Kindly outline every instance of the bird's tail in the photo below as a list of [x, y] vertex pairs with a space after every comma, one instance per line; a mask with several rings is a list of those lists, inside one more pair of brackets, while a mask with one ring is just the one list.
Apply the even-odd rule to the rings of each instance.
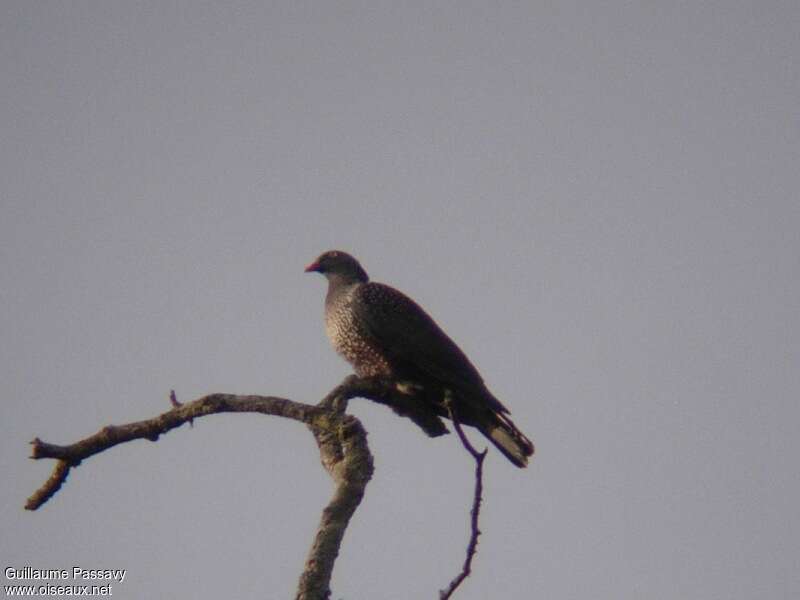
[[534, 455], [534, 445], [515, 425], [506, 414], [494, 413], [496, 418], [493, 423], [480, 428], [482, 432], [515, 466], [522, 468], [527, 466], [529, 456]]

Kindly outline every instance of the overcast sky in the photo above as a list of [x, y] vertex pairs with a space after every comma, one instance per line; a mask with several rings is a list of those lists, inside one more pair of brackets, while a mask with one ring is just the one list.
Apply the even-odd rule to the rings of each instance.
[[[796, 1], [435, 3], [343, 2], [0, 2], [0, 204], [0, 382], [0, 563], [16, 568], [127, 568], [126, 580], [112, 586], [116, 598], [291, 598], [330, 486], [311, 435], [297, 422], [242, 414], [206, 417], [157, 441], [129, 443], [84, 462], [47, 506], [32, 514], [21, 507], [53, 467], [28, 460], [30, 438], [68, 444], [103, 427], [153, 416], [169, 408], [169, 389], [186, 401], [211, 392], [274, 394], [315, 403], [350, 371], [325, 340], [322, 319], [325, 280], [302, 272], [305, 264], [329, 247], [352, 251], [375, 280], [391, 283], [419, 301], [463, 348], [538, 449], [528, 470], [516, 470], [492, 449], [488, 458], [479, 552], [459, 600], [495, 598], [565, 600], [774, 600], [800, 597], [800, 198], [800, 6]], [[460, 568], [466, 543], [473, 465], [453, 435], [432, 440], [388, 410], [359, 399], [351, 407], [368, 430], [377, 469], [335, 564], [334, 599], [433, 599]]]

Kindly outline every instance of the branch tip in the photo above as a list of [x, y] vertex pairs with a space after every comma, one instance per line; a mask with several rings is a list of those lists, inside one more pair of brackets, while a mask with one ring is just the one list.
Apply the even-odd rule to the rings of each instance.
[[36, 510], [49, 500], [61, 487], [66, 480], [71, 466], [67, 461], [59, 460], [55, 466], [53, 472], [46, 482], [32, 495], [27, 500], [24, 509], [33, 511]]

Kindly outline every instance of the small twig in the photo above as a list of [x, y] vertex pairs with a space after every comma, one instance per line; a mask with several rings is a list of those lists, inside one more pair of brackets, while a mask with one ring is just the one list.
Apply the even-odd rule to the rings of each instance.
[[482, 501], [482, 481], [483, 463], [489, 448], [479, 452], [475, 449], [466, 437], [456, 413], [448, 390], [445, 395], [445, 404], [461, 443], [474, 459], [476, 464], [475, 469], [475, 484], [471, 515], [471, 532], [466, 551], [466, 557], [460, 573], [453, 579], [445, 590], [441, 590], [439, 596], [440, 600], [445, 600], [449, 599], [462, 582], [470, 575], [472, 562], [477, 550], [478, 538], [480, 534], [479, 523], [480, 506]]
[[[177, 400], [176, 393], [174, 389], [170, 391], [169, 397], [171, 405], [175, 408], [180, 408], [183, 404]], [[194, 419], [190, 418], [188, 422], [190, 427], [193, 428], [193, 423]]]

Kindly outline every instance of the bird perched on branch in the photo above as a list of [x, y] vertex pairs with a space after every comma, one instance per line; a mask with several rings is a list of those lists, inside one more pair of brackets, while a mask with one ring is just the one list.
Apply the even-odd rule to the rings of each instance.
[[319, 272], [327, 278], [329, 286], [325, 302], [325, 324], [327, 334], [335, 350], [349, 362], [359, 377], [382, 376], [396, 380], [406, 392], [418, 394], [429, 410], [439, 416], [450, 416], [444, 398], [450, 397], [450, 406], [459, 422], [477, 428], [517, 467], [525, 467], [534, 450], [533, 444], [511, 421], [508, 410], [488, 389], [479, 373], [462, 351], [419, 305], [401, 292], [385, 284], [370, 282], [367, 274], [356, 259], [345, 252], [334, 250], [324, 253], [306, 267], [305, 272]]

